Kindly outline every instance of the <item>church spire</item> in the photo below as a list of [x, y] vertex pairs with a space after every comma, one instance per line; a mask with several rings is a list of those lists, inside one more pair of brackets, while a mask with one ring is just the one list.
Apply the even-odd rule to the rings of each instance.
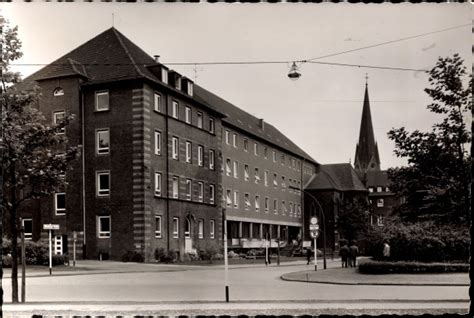
[[356, 147], [356, 151], [354, 161], [354, 166], [355, 170], [361, 173], [364, 173], [370, 170], [380, 170], [380, 162], [377, 144], [375, 139], [371, 116], [368, 89], [368, 82], [367, 84], [368, 77], [366, 73], [366, 81], [362, 115], [360, 128], [359, 141]]

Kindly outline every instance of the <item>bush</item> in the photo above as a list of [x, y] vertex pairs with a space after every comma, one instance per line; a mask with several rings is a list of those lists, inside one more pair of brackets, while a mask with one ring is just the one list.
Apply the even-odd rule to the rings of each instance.
[[438, 273], [461, 272], [469, 272], [469, 264], [459, 263], [433, 263], [411, 262], [390, 262], [367, 260], [359, 263], [359, 272], [366, 274], [412, 273]]
[[[25, 241], [25, 260], [27, 265], [49, 265], [49, 247], [47, 241]], [[52, 254], [52, 265], [62, 265], [69, 262], [69, 258], [65, 255], [58, 255]], [[11, 255], [11, 240], [4, 238], [2, 247], [4, 255]], [[18, 248], [19, 264], [23, 263], [22, 262], [21, 255], [21, 246], [19, 242]]]
[[12, 259], [11, 255], [3, 255], [2, 258], [2, 267], [5, 268], [11, 268], [12, 266]]
[[122, 261], [125, 262], [140, 262], [138, 263], [144, 262], [144, 258], [142, 254], [135, 251], [126, 251], [122, 256]]
[[462, 261], [467, 262], [469, 258], [470, 237], [467, 228], [457, 228], [449, 225], [441, 226], [427, 222], [414, 224], [387, 224], [386, 226], [372, 230], [367, 239], [367, 254], [378, 260], [383, 259], [382, 253], [384, 240], [388, 240], [390, 247], [390, 260], [397, 261], [443, 262], [444, 261]]
[[[52, 264], [53, 266], [62, 265], [69, 265], [69, 257], [66, 255], [52, 255]], [[47, 264], [49, 264], [49, 260], [48, 258]]]
[[200, 259], [198, 254], [197, 251], [193, 250], [185, 254], [186, 261], [187, 260], [192, 261], [196, 261]]

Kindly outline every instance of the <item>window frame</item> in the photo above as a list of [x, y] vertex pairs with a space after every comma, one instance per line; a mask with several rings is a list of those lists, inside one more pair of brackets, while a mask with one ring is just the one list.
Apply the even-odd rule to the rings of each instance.
[[162, 132], [158, 130], [155, 129], [154, 135], [155, 141], [154, 145], [155, 147], [155, 155], [161, 155], [162, 151]]
[[178, 119], [179, 121], [179, 102], [175, 100], [173, 100], [172, 103], [172, 115], [171, 117], [175, 119]]
[[248, 164], [245, 164], [244, 167], [244, 179], [245, 181], [249, 181], [250, 177], [249, 179], [249, 171], [250, 169]]
[[[96, 196], [99, 197], [109, 197], [111, 192], [111, 181], [110, 170], [103, 170], [99, 171], [96, 171]], [[101, 175], [107, 175], [108, 177], [108, 189], [105, 189], [101, 187], [101, 183], [100, 178]]]
[[203, 129], [203, 126], [204, 116], [202, 112], [198, 111], [197, 114], [197, 120], [196, 124], [199, 129]]
[[210, 204], [214, 204], [215, 202], [215, 186], [214, 184], [210, 184], [209, 187], [209, 202]]
[[179, 238], [179, 217], [173, 217], [172, 222], [172, 227], [173, 225], [172, 231], [173, 229], [172, 236], [174, 238]]
[[162, 238], [162, 216], [160, 215], [155, 215], [155, 238]]
[[212, 149], [210, 149], [209, 152], [209, 169], [211, 170], [215, 170], [215, 151]]
[[237, 179], [239, 178], [238, 173], [238, 168], [239, 164], [238, 161], [233, 161], [233, 176], [236, 180]]
[[377, 207], [384, 207], [384, 203], [385, 203], [383, 198], [379, 198], [378, 200], [377, 198]]
[[226, 206], [228, 207], [232, 207], [233, 204], [232, 199], [232, 190], [230, 189], [226, 189]]
[[211, 219], [210, 222], [210, 229], [209, 233], [210, 239], [215, 239], [215, 220]]
[[256, 212], [260, 212], [260, 195], [255, 195], [255, 210]]
[[191, 220], [190, 222], [189, 218], [185, 218], [185, 222], [184, 235], [185, 239], [187, 238], [191, 238], [191, 233], [192, 235], [191, 231], [192, 227], [191, 226]]
[[192, 142], [191, 142], [187, 140], [185, 143], [185, 162], [188, 163], [192, 164]]
[[226, 175], [230, 177], [231, 175], [232, 177], [232, 162], [230, 158], [226, 158]]
[[197, 160], [198, 158], [198, 166], [203, 166], [204, 164], [204, 147], [202, 145], [198, 145]]
[[215, 132], [215, 123], [214, 118], [210, 117], [209, 118], [209, 132], [212, 134], [216, 133]]
[[[108, 111], [110, 110], [110, 95], [108, 90], [98, 90], [100, 91], [95, 91], [94, 99], [95, 101], [95, 112], [99, 112]], [[102, 95], [106, 95], [107, 97], [107, 108], [99, 108], [99, 99], [97, 98]]]
[[154, 105], [154, 111], [157, 112], [161, 113], [162, 112], [161, 101], [161, 94], [155, 91], [154, 93], [154, 97], [153, 101]]
[[227, 145], [230, 145], [230, 132], [229, 130], [225, 130], [225, 141]]
[[199, 202], [203, 202], [204, 196], [204, 183], [202, 181], [198, 181], [198, 200]]
[[162, 195], [162, 173], [160, 172], [155, 171], [154, 182], [154, 196], [159, 197], [163, 196]]
[[[64, 110], [56, 110], [58, 111], [53, 111], [53, 123], [54, 125], [58, 125], [61, 121], [61, 120], [65, 120], [66, 115], [66, 111]], [[63, 127], [55, 134], [60, 135], [65, 134], [67, 128]], [[58, 118], [58, 115], [62, 115], [62, 118]]]
[[[172, 179], [172, 198], [175, 199], [179, 199], [179, 177], [177, 176], [173, 176]], [[176, 183], [176, 188], [175, 186]], [[176, 193], [175, 191], [176, 189]]]
[[186, 179], [185, 183], [186, 187], [186, 200], [191, 201], [192, 199], [192, 180], [190, 179]]
[[204, 239], [204, 219], [198, 219], [198, 239]]
[[172, 139], [172, 159], [175, 160], [179, 160], [179, 138], [175, 136], [173, 136]]
[[244, 193], [244, 210], [249, 210], [251, 206], [250, 197], [250, 193]]
[[254, 152], [255, 156], [258, 156], [258, 143], [256, 142], [254, 142]]
[[237, 145], [237, 133], [234, 132], [232, 136], [232, 144], [234, 148], [238, 148]]
[[[95, 130], [96, 134], [96, 139], [95, 137], [96, 143], [96, 155], [108, 155], [110, 152], [110, 129], [108, 128], [99, 128]], [[105, 133], [103, 132], [107, 132], [108, 136], [108, 143], [107, 147], [100, 147], [100, 141], [99, 143], [100, 138], [99, 137], [101, 133]]]
[[233, 199], [234, 208], [238, 209], [239, 207], [239, 192], [238, 190], [234, 190], [233, 197], [234, 201]]
[[[111, 238], [111, 216], [109, 215], [105, 216], [97, 216], [97, 236], [99, 239], [102, 238]], [[103, 231], [102, 229], [102, 225], [103, 225], [101, 221], [103, 219], [108, 219], [108, 224], [109, 230], [107, 231]]]
[[185, 106], [185, 122], [188, 124], [192, 124], [192, 111], [191, 107], [187, 106]]

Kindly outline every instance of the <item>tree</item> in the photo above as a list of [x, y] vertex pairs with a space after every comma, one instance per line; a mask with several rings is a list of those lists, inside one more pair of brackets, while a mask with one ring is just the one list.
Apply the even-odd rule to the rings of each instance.
[[462, 59], [456, 54], [452, 57], [440, 58], [435, 66], [429, 73], [429, 82], [431, 87], [425, 89], [426, 93], [432, 98], [433, 102], [426, 107], [430, 111], [443, 116], [442, 121], [433, 125], [431, 132], [423, 132], [416, 130], [410, 133], [403, 127], [388, 131], [388, 137], [396, 143], [394, 152], [397, 156], [408, 159], [408, 167], [389, 169], [389, 175], [392, 182], [392, 189], [399, 195], [405, 197], [405, 203], [401, 205], [398, 212], [404, 221], [415, 221], [430, 219], [440, 222], [458, 223], [470, 220], [469, 183], [469, 155], [464, 146], [471, 141], [471, 136], [464, 121], [464, 117], [469, 114], [471, 109], [472, 79], [471, 75], [468, 85], [463, 84], [467, 78], [467, 72]]
[[345, 200], [342, 205], [337, 219], [337, 227], [341, 237], [349, 241], [356, 240], [360, 238], [364, 237], [368, 229], [369, 205], [365, 197], [356, 197]]
[[3, 49], [1, 64], [2, 69], [1, 80], [1, 131], [2, 135], [1, 144], [2, 155], [0, 161], [2, 172], [2, 220], [8, 220], [9, 225], [9, 233], [12, 239], [12, 302], [18, 302], [18, 245], [17, 241], [19, 229], [19, 208], [27, 202], [58, 192], [66, 186], [65, 175], [68, 167], [68, 163], [76, 158], [78, 154], [78, 148], [67, 146], [67, 138], [64, 129], [73, 118], [68, 117], [56, 124], [49, 124], [37, 108], [40, 96], [37, 88], [30, 90], [19, 91], [16, 85], [22, 81], [19, 74], [10, 71], [10, 63], [22, 57], [21, 44], [17, 32], [17, 27], [10, 28], [7, 21], [0, 21], [3, 29], [0, 40]]

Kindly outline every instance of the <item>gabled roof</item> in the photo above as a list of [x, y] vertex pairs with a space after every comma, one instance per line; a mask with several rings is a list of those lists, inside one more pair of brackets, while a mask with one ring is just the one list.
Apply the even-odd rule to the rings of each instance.
[[350, 191], [356, 191], [367, 192], [367, 190], [362, 183], [353, 167], [348, 163], [342, 163], [338, 164], [334, 164], [320, 165], [321, 169], [320, 172], [314, 179], [306, 188], [308, 190], [327, 190]]
[[[149, 66], [158, 65], [155, 60], [116, 29], [112, 27], [88, 41], [26, 78], [16, 88], [25, 89], [33, 86], [35, 81], [51, 78], [74, 75], [78, 75], [87, 78], [87, 83], [103, 82], [116, 80], [145, 78], [155, 82], [162, 83], [149, 69]], [[263, 130], [259, 125], [259, 119], [242, 110], [205, 89], [195, 84], [194, 89], [193, 99], [218, 113], [226, 114], [225, 122], [245, 131], [274, 145], [317, 164], [315, 160], [274, 127], [266, 122]], [[175, 90], [170, 85], [170, 89]]]

